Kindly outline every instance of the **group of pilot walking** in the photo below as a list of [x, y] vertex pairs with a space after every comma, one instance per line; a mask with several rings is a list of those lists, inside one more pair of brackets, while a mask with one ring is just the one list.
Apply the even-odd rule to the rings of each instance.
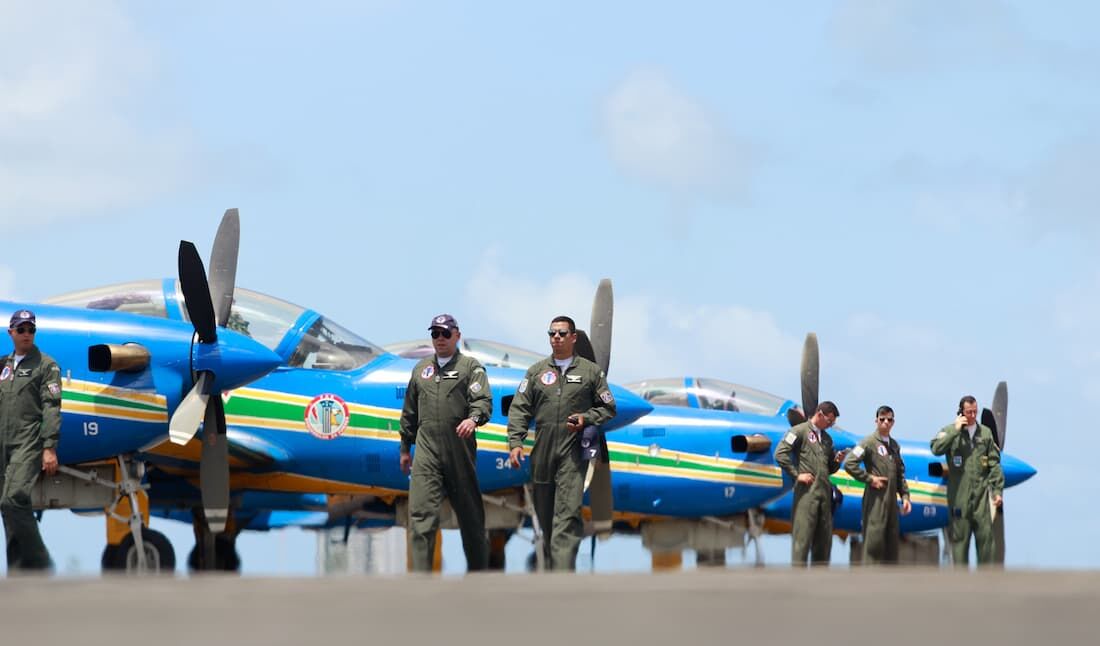
[[[847, 474], [864, 485], [862, 504], [863, 564], [897, 564], [899, 557], [899, 514], [908, 514], [912, 509], [900, 447], [890, 435], [896, 416], [890, 406], [879, 406], [875, 417], [876, 429], [849, 452], [835, 450], [828, 430], [840, 415], [834, 402], [820, 402], [810, 419], [791, 428], [773, 454], [778, 465], [794, 479], [791, 558], [794, 565], [827, 565], [831, 553], [835, 493], [829, 477], [843, 464]], [[979, 566], [995, 562], [994, 522], [1002, 502], [1004, 479], [999, 449], [990, 428], [978, 422], [978, 405], [974, 396], [962, 397], [956, 420], [939, 431], [931, 441], [931, 453], [946, 456], [948, 514], [947, 536], [955, 565], [967, 565], [971, 535], [975, 541]]]
[[[415, 364], [406, 390], [400, 424], [400, 464], [406, 474], [411, 470], [408, 526], [412, 568], [416, 571], [431, 571], [443, 499], [448, 498], [459, 524], [468, 570], [484, 570], [489, 564], [483, 505], [476, 470], [476, 428], [489, 420], [492, 412], [492, 398], [485, 370], [475, 358], [461, 354], [457, 346], [462, 335], [454, 318], [446, 313], [433, 318], [429, 327], [434, 353]], [[617, 407], [603, 371], [594, 363], [574, 353], [578, 333], [573, 319], [560, 315], [551, 321], [548, 331], [552, 355], [532, 365], [519, 384], [508, 411], [509, 465], [516, 469], [525, 458], [528, 430], [533, 420], [536, 434], [530, 450], [533, 504], [542, 536], [543, 555], [551, 570], [574, 570], [578, 548], [583, 536], [582, 504], [585, 463], [581, 448], [581, 433], [588, 427], [599, 426], [614, 417]], [[415, 455], [410, 456], [412, 444], [416, 443]]]
[[[459, 352], [460, 328], [452, 315], [434, 316], [429, 327], [434, 353], [415, 364], [406, 390], [400, 422], [400, 467], [410, 473], [408, 532], [412, 566], [415, 571], [431, 571], [443, 499], [449, 500], [460, 528], [469, 571], [486, 569], [489, 558], [483, 505], [477, 477], [476, 429], [490, 420], [493, 402], [486, 372], [478, 360]], [[542, 536], [543, 555], [552, 570], [573, 570], [583, 533], [582, 505], [585, 458], [580, 445], [583, 430], [605, 423], [616, 415], [616, 404], [603, 372], [595, 363], [575, 354], [577, 331], [573, 319], [560, 315], [551, 321], [548, 331], [552, 354], [528, 368], [508, 409], [509, 465], [518, 468], [528, 452], [527, 433], [533, 420], [536, 435], [530, 447], [533, 505]], [[835, 450], [828, 430], [840, 415], [835, 403], [823, 401], [808, 420], [791, 428], [775, 450], [775, 462], [795, 480], [792, 516], [792, 564], [828, 564], [832, 544], [834, 492], [829, 478], [842, 464], [849, 475], [865, 485], [862, 508], [864, 563], [891, 563], [899, 560], [899, 514], [909, 514], [911, 503], [898, 443], [890, 436], [895, 412], [887, 405], [876, 411], [876, 429], [848, 453]], [[32, 490], [40, 473], [54, 474], [58, 467], [56, 452], [60, 428], [61, 379], [58, 364], [35, 346], [36, 320], [33, 312], [21, 309], [11, 316], [8, 331], [14, 351], [0, 361], [0, 512], [3, 518], [9, 572], [45, 570], [52, 565], [32, 511]], [[1004, 486], [999, 449], [989, 428], [977, 422], [977, 401], [969, 395], [961, 399], [958, 417], [931, 440], [932, 454], [947, 456], [949, 523], [947, 529], [955, 564], [966, 564], [971, 536], [975, 537], [979, 565], [994, 561], [994, 520]]]

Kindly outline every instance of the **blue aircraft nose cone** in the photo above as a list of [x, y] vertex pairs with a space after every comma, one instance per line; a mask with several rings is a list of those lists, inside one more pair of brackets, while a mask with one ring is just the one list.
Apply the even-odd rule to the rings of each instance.
[[1025, 462], [1010, 455], [1002, 454], [1001, 459], [1001, 464], [1004, 474], [1006, 487], [1011, 487], [1026, 481], [1037, 473], [1036, 469]]
[[652, 411], [653, 407], [649, 402], [630, 391], [614, 384], [609, 385], [615, 400], [617, 413], [614, 418], [601, 427], [605, 430], [611, 430], [631, 424]]
[[214, 375], [215, 389], [223, 391], [234, 389], [247, 384], [265, 375], [282, 363], [282, 359], [270, 349], [249, 337], [223, 328], [219, 328], [217, 342], [212, 344], [195, 343], [193, 347], [193, 366], [196, 371], [211, 371]]

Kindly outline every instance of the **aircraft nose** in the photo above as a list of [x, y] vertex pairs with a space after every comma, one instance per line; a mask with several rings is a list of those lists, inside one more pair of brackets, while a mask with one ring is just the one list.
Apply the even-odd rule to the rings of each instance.
[[613, 430], [630, 424], [653, 411], [653, 407], [649, 402], [630, 391], [614, 384], [610, 384], [610, 388], [614, 397], [616, 405], [616, 416], [601, 427], [606, 430]]
[[1036, 469], [1027, 463], [1010, 455], [1004, 454], [1001, 457], [1001, 464], [1004, 474], [1006, 487], [1011, 487], [1026, 481], [1037, 473]]
[[219, 330], [217, 342], [212, 344], [202, 343], [195, 343], [193, 347], [193, 367], [195, 371], [209, 371], [213, 373], [216, 390], [222, 391], [234, 389], [247, 384], [265, 375], [282, 363], [282, 359], [270, 349], [256, 341], [239, 333], [224, 328]]

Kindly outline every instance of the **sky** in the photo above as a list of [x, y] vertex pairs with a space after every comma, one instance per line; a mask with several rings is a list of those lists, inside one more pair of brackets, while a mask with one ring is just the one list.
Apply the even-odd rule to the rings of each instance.
[[[1100, 79], [1099, 4], [1084, 2], [846, 0], [831, 2], [557, 2], [553, 3], [368, 1], [190, 3], [0, 1], [0, 217], [6, 251], [0, 257], [0, 297], [29, 301], [96, 285], [174, 275], [180, 238], [208, 250], [223, 210], [240, 208], [242, 235], [237, 284], [316, 309], [378, 344], [416, 338], [434, 313], [452, 312], [466, 334], [543, 351], [545, 322], [562, 311], [586, 321], [598, 279], [613, 279], [616, 302], [611, 380], [620, 382], [688, 374], [718, 377], [797, 399], [800, 347], [808, 330], [820, 336], [822, 397], [838, 402], [844, 429], [869, 433], [879, 403], [896, 408], [898, 438], [926, 441], [952, 419], [960, 396], [971, 392], [987, 405], [998, 380], [1009, 382], [1008, 451], [1038, 468], [1038, 476], [1008, 493], [1008, 565], [1023, 568], [1096, 568], [1100, 519], [1082, 511], [1094, 494], [1087, 419], [1100, 401], [1100, 353], [1092, 334], [1100, 322], [1100, 270], [1093, 251], [1100, 239]], [[312, 573], [314, 534], [294, 530], [241, 539], [246, 574]], [[103, 521], [50, 512], [43, 532], [61, 572], [95, 572]], [[649, 564], [636, 539], [622, 538], [606, 549], [624, 570]], [[191, 546], [188, 526], [170, 529], [180, 561]], [[772, 539], [769, 560], [785, 563], [785, 539]]]

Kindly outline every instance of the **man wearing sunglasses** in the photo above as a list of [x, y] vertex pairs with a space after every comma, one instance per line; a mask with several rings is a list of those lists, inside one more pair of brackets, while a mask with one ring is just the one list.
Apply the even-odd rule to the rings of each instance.
[[831, 400], [820, 403], [810, 419], [791, 428], [774, 452], [775, 462], [795, 480], [792, 513], [792, 565], [805, 567], [808, 557], [813, 565], [828, 565], [831, 554], [833, 522], [832, 515], [833, 490], [829, 476], [838, 469], [844, 457], [844, 451], [834, 451], [833, 440], [827, 431], [840, 415], [836, 406]]
[[845, 469], [850, 476], [866, 485], [862, 501], [863, 564], [893, 564], [898, 562], [900, 536], [897, 504], [899, 496], [902, 504], [901, 515], [907, 515], [911, 510], [910, 496], [905, 477], [905, 469], [898, 443], [890, 436], [895, 420], [895, 414], [891, 407], [883, 405], [876, 412], [876, 431], [862, 439], [846, 458], [844, 464]]
[[[476, 471], [476, 428], [489, 420], [492, 412], [492, 395], [485, 370], [477, 360], [458, 351], [461, 335], [457, 322], [450, 314], [442, 314], [433, 318], [429, 327], [435, 354], [421, 360], [414, 368], [406, 390], [400, 424], [400, 467], [405, 474], [412, 473], [409, 488], [409, 530], [412, 570], [431, 572], [443, 498], [448, 499], [458, 521], [469, 571], [484, 570], [488, 564], [488, 548], [482, 499]], [[410, 456], [411, 446], [416, 443], [415, 456]]]
[[543, 551], [552, 570], [574, 570], [579, 545], [583, 537], [582, 503], [584, 474], [586, 469], [581, 453], [581, 433], [587, 426], [598, 426], [613, 418], [616, 412], [615, 402], [603, 372], [595, 363], [573, 354], [577, 338], [574, 320], [566, 316], [557, 316], [551, 323], [548, 331], [552, 352], [551, 356], [531, 366], [518, 387], [509, 411], [508, 438], [511, 464], [517, 469], [523, 457], [523, 444], [533, 419], [536, 435], [531, 454], [531, 467], [535, 510], [543, 536]]
[[39, 350], [35, 344], [36, 316], [29, 310], [19, 310], [11, 316], [8, 332], [14, 346], [14, 352], [3, 359], [0, 369], [0, 448], [0, 476], [2, 488], [0, 507], [6, 535], [8, 572], [23, 570], [46, 570], [51, 566], [49, 554], [42, 540], [31, 507], [31, 494], [39, 473], [54, 474], [58, 467], [56, 451], [60, 429], [61, 383], [59, 367], [53, 359]]

